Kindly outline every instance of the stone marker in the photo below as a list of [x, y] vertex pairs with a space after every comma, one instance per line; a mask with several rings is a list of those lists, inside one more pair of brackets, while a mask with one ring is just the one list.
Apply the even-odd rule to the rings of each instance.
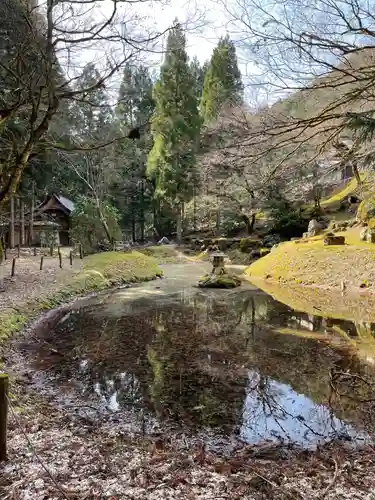
[[343, 236], [327, 236], [324, 240], [324, 245], [332, 246], [333, 245], [345, 245], [345, 237]]

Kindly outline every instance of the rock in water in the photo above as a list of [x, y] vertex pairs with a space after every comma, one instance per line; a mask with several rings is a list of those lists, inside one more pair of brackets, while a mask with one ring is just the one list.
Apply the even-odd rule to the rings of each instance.
[[216, 274], [212, 273], [204, 276], [199, 281], [198, 286], [201, 288], [222, 288], [226, 289], [233, 288], [237, 287], [241, 285], [241, 280], [237, 277], [226, 273], [220, 274]]

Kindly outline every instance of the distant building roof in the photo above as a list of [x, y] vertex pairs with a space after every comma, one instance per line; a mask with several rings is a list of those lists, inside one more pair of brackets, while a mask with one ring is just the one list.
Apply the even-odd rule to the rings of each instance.
[[52, 194], [47, 196], [45, 200], [37, 207], [36, 208], [36, 212], [40, 212], [43, 207], [53, 198], [70, 214], [74, 209], [75, 204], [74, 203], [74, 202], [63, 196], [55, 193]]
[[71, 212], [74, 210], [74, 202], [61, 195], [58, 195], [54, 194], [54, 195], [57, 199], [65, 208]]

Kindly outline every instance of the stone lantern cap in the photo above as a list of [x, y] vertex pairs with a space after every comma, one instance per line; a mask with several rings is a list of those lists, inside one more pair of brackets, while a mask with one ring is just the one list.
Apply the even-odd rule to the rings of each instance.
[[224, 252], [220, 251], [215, 251], [210, 254], [212, 258], [213, 257], [226, 257], [226, 254]]

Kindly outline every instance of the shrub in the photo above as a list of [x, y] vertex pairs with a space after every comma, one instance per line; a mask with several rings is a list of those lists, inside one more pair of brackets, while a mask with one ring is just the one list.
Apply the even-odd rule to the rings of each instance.
[[375, 230], [375, 218], [373, 217], [374, 218], [370, 218], [368, 222], [368, 228], [372, 230]]
[[[95, 201], [87, 198], [82, 198], [77, 201], [72, 216], [72, 224], [71, 235], [74, 243], [81, 244], [85, 253], [92, 253], [96, 251], [101, 247], [106, 251], [109, 247], [109, 243], [103, 224], [98, 215], [98, 209]], [[108, 226], [112, 238], [116, 240], [120, 240], [122, 236], [119, 224], [119, 215], [116, 209], [111, 205], [107, 203], [102, 203], [101, 210], [103, 216]]]
[[370, 219], [375, 217], [375, 197], [371, 197], [367, 199], [362, 201], [359, 205], [357, 210], [357, 214], [356, 218], [361, 222], [368, 222], [369, 220]]
[[252, 249], [258, 246], [259, 246], [259, 241], [255, 240], [251, 238], [243, 238], [240, 240], [240, 244], [239, 247], [242, 253], [249, 253]]

